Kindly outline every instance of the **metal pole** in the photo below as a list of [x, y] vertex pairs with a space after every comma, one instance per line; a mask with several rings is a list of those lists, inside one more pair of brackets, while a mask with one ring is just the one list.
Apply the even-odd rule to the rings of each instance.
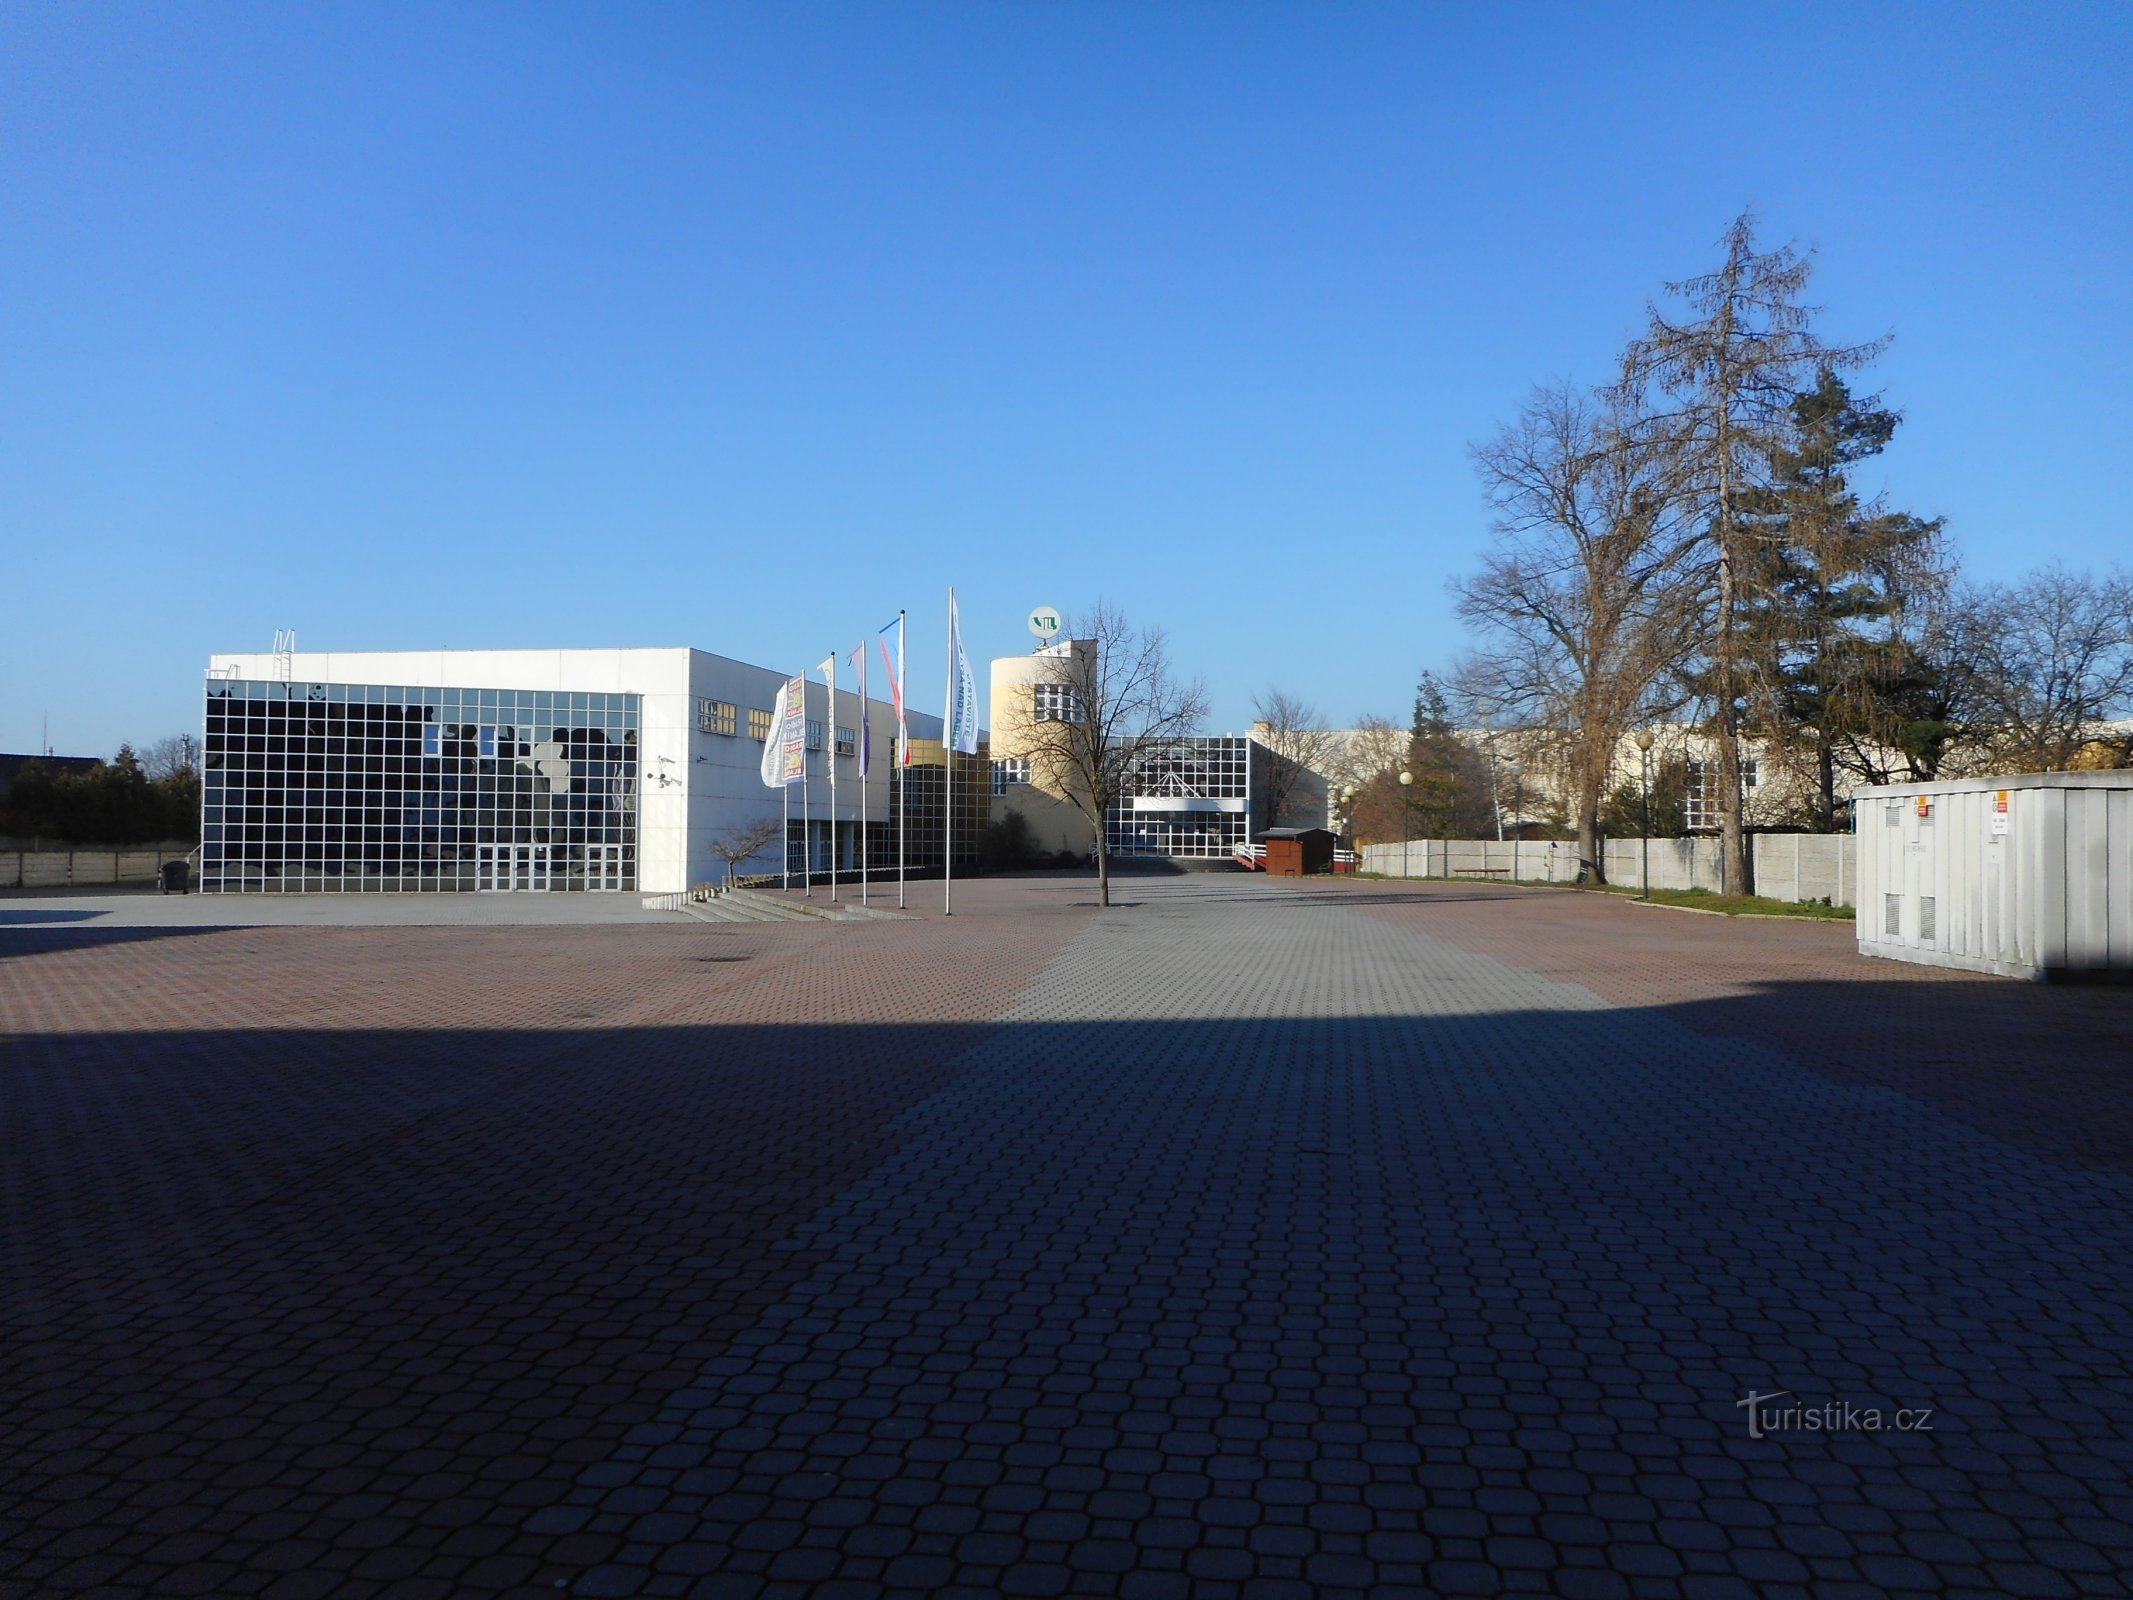
[[1522, 799], [1522, 767], [1514, 780], [1514, 810], [1512, 842], [1513, 846], [1512, 879], [1514, 884], [1520, 881], [1519, 860], [1523, 826]]
[[834, 903], [838, 898], [839, 870], [841, 859], [840, 841], [837, 834], [836, 797], [837, 722], [835, 656], [834, 652], [825, 663], [825, 677], [828, 690], [828, 709], [826, 726], [825, 757], [829, 775], [829, 812], [830, 898]]
[[947, 657], [948, 689], [947, 708], [949, 716], [943, 730], [945, 798], [944, 845], [944, 915], [952, 915], [952, 857], [953, 761], [955, 730], [953, 724], [956, 691], [955, 672], [955, 639], [956, 625], [954, 588], [949, 591], [950, 626], [948, 632]]
[[[906, 905], [905, 837], [907, 822], [904, 775], [908, 759], [907, 742], [903, 735], [909, 714], [907, 703], [899, 720], [899, 735], [896, 756], [898, 815], [898, 909], [904, 909]], [[899, 643], [897, 665], [897, 686], [899, 702], [903, 703], [906, 689], [905, 666], [905, 635], [906, 613], [900, 608], [898, 620]]]
[[802, 726], [802, 776], [803, 816], [803, 897], [811, 898], [812, 880], [812, 840], [808, 774], [809, 764], [805, 731], [805, 688], [804, 672], [801, 678], [802, 688], [799, 714]]
[[790, 840], [789, 833], [790, 811], [790, 784], [783, 784], [781, 788], [783, 807], [783, 830], [781, 841], [782, 890], [789, 893], [790, 865]]
[[1642, 863], [1640, 899], [1649, 901], [1649, 848], [1651, 831], [1650, 778], [1649, 749], [1640, 750], [1643, 796]]
[[861, 710], [861, 722], [859, 752], [861, 789], [860, 804], [860, 860], [863, 909], [868, 903], [868, 829], [869, 771], [871, 763], [870, 722], [870, 705], [867, 693], [867, 669], [865, 641], [863, 638], [859, 647], [859, 694]]

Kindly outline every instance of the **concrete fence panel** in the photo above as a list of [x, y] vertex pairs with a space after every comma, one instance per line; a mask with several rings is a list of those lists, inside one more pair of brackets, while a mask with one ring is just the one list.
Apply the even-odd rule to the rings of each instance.
[[[1363, 847], [1361, 866], [1367, 872], [1414, 878], [1477, 878], [1503, 881], [1576, 883], [1579, 860], [1575, 845], [1564, 841], [1412, 840], [1406, 845], [1404, 869], [1401, 844], [1374, 844]], [[1854, 904], [1856, 868], [1853, 836], [1842, 835], [1755, 835], [1751, 840], [1756, 892], [1770, 898], [1795, 902], [1828, 900], [1833, 906]], [[1689, 837], [1644, 840], [1610, 838], [1604, 845], [1604, 863], [1609, 883], [1619, 887], [1725, 892], [1721, 842], [1715, 837]]]
[[0, 851], [0, 888], [46, 888], [91, 887], [156, 882], [164, 863], [187, 855], [186, 848], [143, 847], [130, 849], [81, 849]]

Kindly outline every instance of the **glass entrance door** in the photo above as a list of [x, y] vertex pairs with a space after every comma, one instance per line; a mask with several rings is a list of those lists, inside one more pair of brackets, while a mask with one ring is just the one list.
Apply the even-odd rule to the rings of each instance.
[[484, 844], [476, 847], [476, 892], [509, 892], [546, 890], [549, 886], [548, 850], [546, 846], [519, 844]]
[[623, 886], [622, 846], [618, 844], [593, 844], [585, 846], [585, 886], [587, 890], [597, 892], [619, 892]]

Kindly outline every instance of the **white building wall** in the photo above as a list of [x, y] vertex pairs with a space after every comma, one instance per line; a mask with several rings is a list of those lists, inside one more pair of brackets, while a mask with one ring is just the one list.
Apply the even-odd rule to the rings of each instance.
[[[641, 700], [640, 735], [638, 883], [641, 893], [677, 892], [722, 875], [710, 844], [730, 827], [784, 814], [781, 793], [760, 782], [762, 743], [748, 736], [748, 710], [770, 710], [786, 674], [687, 647], [655, 648], [363, 652], [219, 653], [210, 657], [210, 673], [244, 679], [440, 688], [449, 687], [637, 694]], [[872, 700], [874, 773], [864, 795], [869, 824], [887, 822], [895, 714], [889, 701]], [[808, 685], [808, 717], [825, 723], [823, 749], [809, 754], [809, 808], [818, 824], [829, 816], [828, 765], [835, 742], [827, 727], [828, 688], [817, 678]], [[837, 818], [848, 824], [858, 821], [861, 793], [856, 756], [836, 760]], [[697, 705], [703, 699], [724, 700], [736, 706], [736, 732], [732, 737], [698, 730]], [[839, 724], [857, 727], [861, 705], [855, 691], [839, 684]], [[913, 738], [939, 738], [940, 718], [913, 714], [909, 719]], [[773, 843], [752, 866], [758, 871], [777, 870], [781, 848]], [[795, 822], [803, 809], [797, 789], [791, 799]]]

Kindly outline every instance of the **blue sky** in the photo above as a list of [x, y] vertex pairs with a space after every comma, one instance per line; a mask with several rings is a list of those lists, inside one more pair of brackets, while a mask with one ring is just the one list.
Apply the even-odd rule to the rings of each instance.
[[957, 583], [974, 656], [1025, 650], [1027, 609], [1105, 599], [1154, 622], [1210, 683], [1215, 731], [1248, 723], [1253, 692], [1277, 682], [1339, 718], [1406, 712], [1416, 673], [1460, 652], [1444, 584], [1482, 548], [1486, 526], [1467, 454], [1542, 379], [1601, 380], [1649, 294], [1706, 264], [1729, 217], [1752, 202], [1769, 238], [1816, 246], [1826, 335], [1896, 338], [1874, 379], [1908, 421], [1868, 480], [1908, 510], [1945, 516], [1973, 576], [2123, 560], [2133, 321], [2133, 12], [2122, 6], [1769, 8], [1130, 5], [350, 6], [12, 4], [0, 18], [0, 747], [91, 753], [195, 726], [204, 657], [296, 628], [306, 649], [682, 643], [794, 671], [909, 607], [915, 704], [937, 706], [944, 589]]

